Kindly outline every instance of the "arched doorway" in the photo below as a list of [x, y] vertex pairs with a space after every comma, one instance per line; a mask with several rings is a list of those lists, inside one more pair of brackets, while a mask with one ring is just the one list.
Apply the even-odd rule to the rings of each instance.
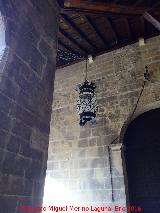
[[144, 213], [155, 213], [159, 212], [160, 206], [160, 109], [155, 109], [144, 113], [131, 122], [126, 131], [123, 142], [125, 148], [124, 151], [124, 156], [123, 156], [125, 163], [127, 186], [126, 185], [129, 204], [132, 205], [138, 205], [142, 207]]

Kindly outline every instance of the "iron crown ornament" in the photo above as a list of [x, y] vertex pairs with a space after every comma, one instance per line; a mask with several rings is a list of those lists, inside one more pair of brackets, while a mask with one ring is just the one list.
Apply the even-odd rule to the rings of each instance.
[[[76, 90], [79, 94], [79, 96], [77, 99], [77, 111], [80, 116], [80, 123], [79, 121], [80, 126], [84, 126], [85, 125], [87, 121], [91, 121], [92, 124], [96, 124], [96, 110], [97, 106], [96, 105], [97, 103], [95, 94], [96, 84], [93, 82], [89, 82], [86, 77], [84, 83], [80, 84], [77, 85]], [[87, 65], [86, 67], [86, 75], [87, 77]]]

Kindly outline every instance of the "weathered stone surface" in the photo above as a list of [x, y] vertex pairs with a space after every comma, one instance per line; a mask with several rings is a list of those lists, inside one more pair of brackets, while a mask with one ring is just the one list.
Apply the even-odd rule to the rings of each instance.
[[40, 161], [36, 160], [32, 160], [30, 163], [28, 171], [26, 169], [26, 177], [29, 178], [34, 179], [38, 179], [36, 180], [40, 179], [42, 170], [42, 163]]
[[44, 58], [37, 49], [33, 49], [32, 53], [31, 54], [31, 60], [30, 64], [33, 70], [40, 76], [41, 76], [43, 71], [43, 67], [45, 63], [45, 59]]
[[[88, 145], [88, 141], [86, 139], [82, 139], [78, 141], [78, 146], [81, 147], [87, 147]], [[84, 133], [83, 132], [83, 134], [84, 134]]]
[[24, 180], [24, 196], [31, 196], [33, 187], [33, 181], [32, 180], [28, 180], [27, 178], [25, 179]]
[[9, 113], [10, 110], [13, 103], [12, 102], [10, 99], [2, 94], [0, 94], [0, 109], [5, 112], [8, 113]]
[[14, 196], [10, 196], [4, 195], [6, 196], [0, 195], [0, 203], [1, 203], [0, 207], [0, 211], [6, 213], [11, 213], [11, 209], [13, 213], [14, 212], [15, 212], [17, 208], [17, 201], [18, 197]]
[[5, 154], [1, 148], [0, 150], [0, 172], [2, 170], [4, 157]]
[[43, 188], [44, 184], [44, 181], [33, 181], [33, 188], [32, 195], [36, 197], [42, 197], [43, 196], [44, 186]]
[[9, 175], [5, 174], [1, 174], [0, 172], [0, 181], [4, 183], [0, 185], [0, 194], [8, 194], [10, 190], [10, 184]]
[[80, 133], [80, 138], [86, 138], [90, 137], [91, 133], [91, 130], [89, 129], [85, 129], [87, 130], [82, 130]]
[[25, 185], [23, 177], [21, 178], [17, 178], [17, 176], [10, 176], [10, 192], [11, 192], [16, 195], [24, 195], [24, 183]]
[[7, 150], [12, 151], [10, 152], [18, 153], [20, 149], [21, 141], [21, 139], [14, 136], [12, 136], [9, 140], [7, 146]]
[[[3, 163], [2, 172], [2, 173], [7, 174], [14, 174], [14, 169], [16, 165], [15, 164], [16, 158], [16, 154], [8, 152], [6, 153], [5, 154], [5, 158]], [[23, 170], [22, 171], [23, 173]]]
[[3, 112], [0, 112], [1, 121], [0, 124], [0, 129], [8, 131], [11, 127], [11, 120], [9, 116]]
[[[124, 199], [125, 195], [124, 193], [123, 174], [120, 150], [116, 152], [112, 152], [109, 159], [108, 147], [112, 143], [119, 144], [119, 134], [124, 123], [132, 112], [136, 104], [142, 86], [144, 69], [145, 65], [148, 65], [152, 80], [146, 85], [138, 106], [137, 111], [143, 111], [146, 106], [151, 104], [156, 105], [160, 99], [160, 88], [159, 84], [160, 72], [159, 51], [157, 47], [160, 45], [160, 37], [156, 37], [146, 41], [145, 47], [139, 47], [138, 43], [119, 49], [115, 51], [98, 56], [94, 59], [94, 63], [88, 66], [88, 79], [96, 81], [97, 87], [96, 92], [98, 109], [97, 114], [97, 125], [88, 124], [83, 127], [79, 127], [79, 117], [76, 111], [76, 99], [78, 95], [74, 89], [77, 84], [84, 81], [85, 61], [63, 68], [57, 70], [55, 76], [55, 86], [52, 110], [50, 140], [48, 172], [52, 173], [53, 170], [55, 176], [51, 176], [57, 181], [57, 184], [67, 184], [69, 181], [69, 191], [79, 202], [83, 201], [89, 204], [93, 203], [104, 204], [112, 203], [112, 186], [114, 190], [113, 194], [116, 203], [120, 202], [125, 203]], [[44, 53], [47, 50], [41, 45], [40, 51]], [[69, 142], [71, 146], [65, 146]], [[62, 179], [56, 179], [62, 177]]]
[[[5, 46], [4, 55], [0, 59], [0, 196], [0, 212], [7, 213], [18, 212], [17, 205], [17, 198], [22, 196], [26, 204], [42, 206], [42, 202], [44, 181], [45, 172], [47, 165], [47, 154], [50, 125], [50, 121], [52, 106], [52, 100], [54, 83], [54, 77], [56, 58], [57, 35], [59, 19], [59, 7], [56, 1], [49, 3], [49, 1], [30, 1], [26, 0], [22, 1], [7, 1], [0, 0], [0, 18], [1, 28], [4, 23]], [[40, 197], [37, 203], [36, 197]]]
[[44, 150], [42, 149], [47, 149], [48, 145], [48, 136], [47, 134], [45, 135], [42, 133], [41, 132], [39, 129], [35, 128], [33, 128], [32, 131], [31, 139], [32, 147], [36, 148], [34, 149]]
[[4, 148], [4, 147], [8, 140], [8, 132], [1, 130], [0, 131], [0, 148]]

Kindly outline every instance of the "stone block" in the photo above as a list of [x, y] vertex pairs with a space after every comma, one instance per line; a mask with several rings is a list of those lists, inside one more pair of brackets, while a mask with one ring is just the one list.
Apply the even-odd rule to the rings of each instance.
[[11, 195], [16, 195], [14, 194], [19, 195], [24, 195], [24, 181], [23, 177], [21, 178], [16, 176], [10, 175], [9, 179], [10, 181], [10, 191]]
[[21, 107], [16, 104], [15, 105], [10, 114], [12, 117], [22, 121], [23, 122], [27, 125], [32, 127], [33, 126], [34, 126], [37, 121], [37, 119], [35, 115], [31, 112]]
[[53, 52], [49, 45], [46, 43], [44, 39], [41, 39], [39, 43], [39, 44], [38, 48], [39, 46], [39, 51], [46, 57], [49, 59], [51, 59], [53, 56]]
[[[47, 163], [47, 169], [49, 170], [53, 170], [51, 171], [58, 169], [59, 169], [59, 162], [49, 161]], [[63, 161], [61, 162], [60, 163], [60, 168], [64, 169], [67, 168], [68, 168], [68, 161]]]
[[30, 156], [31, 158], [39, 160], [41, 163], [43, 161], [44, 153], [43, 151], [45, 150], [41, 150], [37, 149], [31, 147], [30, 150]]
[[8, 131], [11, 127], [11, 119], [8, 115], [3, 112], [0, 112], [0, 119], [1, 117], [0, 122], [0, 129]]
[[14, 136], [10, 137], [10, 138], [7, 145], [7, 150], [11, 152], [18, 153], [20, 148], [21, 140], [21, 139]]
[[104, 159], [102, 158], [94, 158], [91, 165], [93, 169], [94, 168], [103, 168], [104, 166]]
[[10, 152], [6, 152], [5, 157], [3, 162], [2, 171], [4, 174], [14, 174], [14, 171], [16, 164], [15, 165], [16, 159], [16, 154]]
[[5, 152], [3, 149], [0, 149], [0, 172], [2, 169], [3, 163]]
[[90, 147], [86, 149], [86, 157], [100, 157], [104, 155], [104, 152], [103, 147]]
[[81, 130], [80, 133], [80, 138], [85, 138], [90, 137], [91, 133], [91, 130], [89, 129], [84, 129], [86, 130]]
[[96, 138], [90, 138], [89, 141], [89, 146], [96, 146], [97, 144]]
[[21, 155], [17, 156], [16, 157], [14, 161], [14, 165], [13, 174], [17, 175], [18, 176], [23, 177], [25, 174], [25, 166], [24, 168], [25, 162], [25, 158], [20, 156]]
[[25, 17], [24, 21], [23, 19], [24, 22], [19, 31], [19, 33], [22, 35], [18, 38], [21, 39], [22, 39], [22, 40], [18, 42], [23, 42], [23, 40], [23, 38], [25, 42], [28, 42], [24, 44], [27, 44], [25, 45], [30, 44], [30, 46], [34, 46], [32, 45], [36, 46], [38, 41], [39, 41], [40, 36], [39, 35], [33, 23], [33, 21], [32, 23], [29, 17]]
[[102, 147], [98, 147], [98, 151], [97, 149], [98, 153], [96, 154], [100, 157], [104, 156], [104, 148]]
[[33, 102], [29, 94], [28, 95], [25, 91], [21, 90], [18, 96], [17, 101], [23, 108], [27, 109], [32, 112], [36, 115], [37, 115], [36, 109], [37, 107], [37, 103], [36, 105], [35, 99]]
[[48, 135], [43, 133], [37, 128], [33, 128], [32, 130], [31, 139], [31, 144], [33, 148], [40, 150], [47, 149], [48, 145]]
[[32, 160], [32, 166], [31, 164], [32, 167], [31, 172], [32, 170], [32, 175], [33, 179], [40, 179], [42, 174], [42, 168], [43, 166], [41, 162], [37, 160]]
[[[16, 42], [16, 46], [15, 44], [10, 42], [12, 47], [14, 44], [14, 47], [13, 47], [18, 54], [22, 59], [28, 63], [31, 61], [32, 54], [35, 49], [36, 46], [39, 39], [39, 37], [38, 33], [34, 28], [33, 23], [32, 25], [31, 21], [29, 25], [28, 21], [30, 21], [26, 19], [24, 22], [24, 24], [18, 32], [22, 36], [15, 36]], [[21, 45], [22, 43], [23, 45], [23, 46]], [[30, 24], [30, 28], [29, 26]]]
[[50, 129], [50, 125], [47, 123], [43, 121], [45, 120], [38, 120], [37, 124], [37, 128], [42, 132], [40, 133], [46, 133], [44, 134], [49, 135]]
[[18, 25], [12, 20], [14, 19], [7, 19], [6, 24], [6, 43], [8, 46], [13, 45], [12, 47], [14, 47], [15, 43], [14, 41], [17, 35], [18, 29]]
[[31, 133], [32, 129], [28, 126], [24, 124], [24, 122], [16, 120], [14, 120], [14, 125], [12, 131], [13, 133], [22, 138], [25, 140], [30, 140]]
[[31, 54], [31, 60], [30, 65], [35, 72], [41, 77], [42, 76], [43, 68], [46, 62], [45, 63], [45, 59], [37, 49], [36, 48], [34, 49], [33, 50]]
[[124, 190], [124, 177], [115, 177], [117, 178], [113, 177], [112, 179], [113, 185], [113, 189], [122, 189], [123, 188]]
[[81, 149], [76, 149], [72, 151], [72, 158], [74, 159], [78, 158], [82, 158], [86, 157], [86, 152], [85, 148], [79, 148]]
[[16, 212], [17, 206], [17, 198], [19, 197], [15, 196], [10, 196], [4, 195], [0, 195], [0, 204], [1, 202], [0, 208], [0, 212], [7, 213]]
[[8, 132], [6, 132], [2, 130], [0, 130], [0, 148], [4, 148], [4, 147], [8, 140]]
[[10, 184], [9, 175], [7, 174], [1, 174], [0, 172], [0, 182], [4, 184], [0, 184], [0, 194], [9, 194], [10, 192]]
[[17, 84], [10, 80], [10, 79], [3, 76], [1, 76], [0, 91], [3, 93], [8, 97], [14, 100], [16, 99], [19, 92], [19, 89]]
[[104, 159], [102, 158], [95, 158], [91, 159], [89, 158], [85, 158], [87, 159], [79, 160], [79, 168], [103, 168], [104, 166]]
[[88, 147], [88, 139], [82, 139], [78, 141], [78, 147]]
[[121, 190], [113, 190], [113, 194], [115, 202], [125, 202], [125, 196], [126, 198], [125, 194], [125, 190], [123, 189]]
[[98, 178], [96, 179], [100, 178], [104, 178], [105, 176], [105, 171], [106, 173], [105, 168], [94, 168], [93, 171], [94, 171], [94, 175], [95, 179]]
[[102, 136], [112, 134], [112, 130], [107, 127], [101, 127], [103, 128], [98, 127], [93, 129], [92, 130], [92, 136]]
[[25, 174], [26, 178], [31, 179], [38, 179], [36, 180], [40, 179], [42, 174], [41, 175], [42, 171], [42, 163], [37, 160], [25, 160], [25, 165], [24, 163], [25, 167]]
[[112, 190], [112, 186], [111, 182], [112, 184], [111, 176], [110, 176], [106, 178], [105, 179], [105, 189], [110, 190]]
[[75, 190], [80, 189], [79, 186], [79, 181], [75, 179], [70, 179], [69, 182], [69, 188], [71, 191]]
[[[43, 77], [43, 81], [45, 85], [45, 91], [48, 91], [49, 92], [49, 96], [51, 99], [53, 95], [54, 83], [53, 81], [55, 77], [55, 73], [53, 71], [55, 67], [55, 64], [47, 62], [45, 69], [44, 67]], [[50, 100], [51, 102], [52, 104], [52, 99]]]
[[33, 187], [32, 196], [35, 197], [43, 197], [43, 193], [44, 189], [43, 191], [44, 186], [43, 188], [44, 184], [44, 182], [40, 181], [42, 182], [38, 181], [33, 181], [32, 189]]
[[26, 157], [30, 157], [31, 155], [31, 150], [30, 143], [24, 140], [21, 140], [21, 142], [19, 152], [20, 154]]
[[16, 76], [16, 81], [18, 85], [20, 88], [21, 89], [25, 91], [26, 93], [31, 95], [32, 94], [34, 90], [34, 86], [29, 82], [29, 79], [25, 79], [22, 75], [21, 73], [21, 75], [17, 76], [19, 75]]
[[[86, 169], [83, 169], [79, 170], [79, 178], [94, 178], [94, 169], [90, 168]], [[75, 172], [76, 174], [76, 171]]]
[[13, 104], [11, 100], [7, 97], [5, 96], [1, 93], [0, 96], [0, 110], [5, 111], [3, 112], [9, 113], [10, 110]]
[[25, 158], [23, 167], [24, 167], [25, 174], [25, 178], [30, 180], [30, 178], [31, 180], [33, 176], [32, 175], [32, 159], [28, 158]]
[[51, 173], [51, 177], [53, 177], [55, 179], [67, 179], [69, 176], [69, 170], [65, 169], [59, 169], [61, 170], [56, 170]]
[[94, 190], [93, 192], [92, 190], [93, 196], [93, 200], [91, 201], [95, 202], [93, 201], [99, 202], [103, 202], [101, 203], [106, 202], [110, 203], [112, 200], [112, 190]]
[[24, 194], [23, 192], [24, 196], [31, 196], [32, 194], [33, 182], [30, 178], [29, 180], [25, 178], [24, 181]]
[[100, 189], [104, 189], [104, 179], [102, 178], [97, 178], [95, 179], [90, 179], [89, 182], [89, 189], [91, 190]]
[[[8, 74], [7, 75], [12, 81], [17, 83], [18, 84], [22, 83], [20, 82], [20, 78], [22, 77], [26, 79], [29, 79], [29, 77], [31, 74], [28, 67], [17, 55], [13, 54], [14, 56], [14, 57], [12, 56], [9, 61], [8, 61], [6, 65], [6, 70], [4, 71]], [[10, 53], [8, 57], [12, 54]]]

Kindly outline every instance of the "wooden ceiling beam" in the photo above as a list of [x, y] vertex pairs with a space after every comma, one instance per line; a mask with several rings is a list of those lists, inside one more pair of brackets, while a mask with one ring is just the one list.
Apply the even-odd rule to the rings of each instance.
[[80, 55], [80, 53], [78, 53], [78, 52], [74, 50], [70, 47], [64, 43], [59, 39], [58, 40], [59, 45], [60, 45], [67, 50], [72, 53], [76, 55]]
[[118, 0], [114, 0], [114, 2], [112, 3], [116, 4], [120, 1]]
[[108, 47], [107, 42], [106, 40], [98, 29], [96, 25], [92, 19], [88, 16], [85, 16], [85, 18], [89, 24], [95, 32], [100, 39], [105, 45], [107, 47]]
[[124, 19], [127, 30], [128, 34], [129, 40], [132, 40], [132, 32], [130, 24], [128, 19], [126, 18]]
[[64, 21], [65, 22], [70, 26], [71, 26], [73, 30], [77, 32], [81, 38], [82, 39], [86, 41], [94, 50], [97, 50], [97, 48], [88, 38], [83, 32], [82, 30], [81, 32], [81, 30], [68, 16], [64, 14], [61, 14], [61, 16]]
[[114, 4], [109, 3], [97, 2], [89, 2], [81, 0], [65, 0], [64, 3], [64, 10], [72, 10], [74, 11], [79, 10], [90, 11], [106, 13], [113, 13], [135, 15], [141, 15], [149, 8], [147, 7], [136, 7], [134, 8], [133, 6], [119, 5], [114, 3]]
[[145, 21], [143, 16], [140, 17], [141, 29], [141, 36], [143, 36], [144, 38], [145, 32]]
[[88, 54], [87, 50], [82, 47], [77, 41], [64, 30], [60, 27], [59, 30], [60, 33], [64, 36], [71, 42], [79, 48], [81, 52], [82, 51], [84, 54], [88, 55]]
[[149, 22], [159, 31], [160, 31], [160, 22], [147, 12], [143, 15], [145, 19]]
[[64, 6], [64, 1], [62, 0], [58, 0], [57, 2], [62, 9]]
[[108, 25], [116, 41], [117, 44], [119, 40], [118, 32], [117, 34], [117, 32], [112, 21], [109, 17], [106, 17], [107, 27]]
[[111, 13], [100, 13], [95, 11], [91, 11], [87, 10], [89, 11], [83, 10], [75, 10], [77, 11], [70, 10], [66, 9], [68, 10], [61, 10], [61, 14], [72, 15], [74, 13], [75, 13], [81, 16], [87, 15], [91, 17], [97, 17], [95, 16], [103, 17], [107, 15], [108, 17], [108, 15], [113, 16], [119, 18], [119, 17], [121, 18], [125, 18], [125, 17], [127, 18], [134, 17], [128, 14], [123, 14], [113, 13], [115, 14]]
[[160, 5], [160, 1], [155, 3], [151, 6], [151, 10], [152, 10], [158, 6]]
[[135, 7], [140, 4], [143, 0], [138, 0], [132, 5], [135, 6]]

